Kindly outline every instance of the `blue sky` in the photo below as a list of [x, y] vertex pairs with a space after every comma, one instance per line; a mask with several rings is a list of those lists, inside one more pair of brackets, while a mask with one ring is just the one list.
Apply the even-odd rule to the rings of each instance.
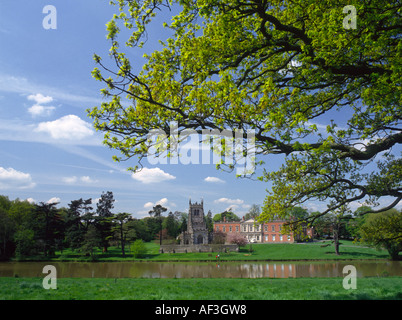
[[[111, 6], [107, 0], [45, 0], [1, 0], [0, 5], [0, 193], [13, 199], [18, 198], [37, 202], [58, 201], [60, 206], [67, 206], [70, 201], [81, 198], [98, 199], [103, 191], [112, 191], [116, 200], [114, 212], [129, 212], [135, 217], [144, 217], [155, 203], [160, 203], [172, 211], [187, 211], [189, 198], [199, 202], [203, 197], [205, 210], [218, 213], [230, 207], [240, 216], [246, 214], [253, 203], [262, 205], [268, 184], [258, 181], [236, 178], [234, 173], [227, 173], [216, 170], [214, 165], [150, 165], [144, 161], [146, 170], [134, 178], [125, 168], [136, 165], [135, 160], [119, 163], [113, 162], [112, 158], [117, 152], [102, 145], [102, 135], [94, 131], [85, 109], [101, 104], [100, 90], [103, 86], [90, 76], [95, 65], [92, 58], [95, 53], [107, 59], [110, 43], [105, 39], [106, 31], [105, 26], [117, 9]], [[57, 10], [57, 30], [45, 29], [42, 22], [47, 15], [42, 10], [47, 5], [53, 5]], [[149, 35], [150, 49], [163, 34], [163, 30], [152, 29]], [[277, 168], [281, 158], [272, 156], [267, 162], [270, 168]], [[129, 59], [141, 59], [142, 53], [128, 51]], [[307, 207], [312, 210], [323, 208], [323, 204], [311, 203]]]
[[[230, 207], [240, 216], [246, 213], [252, 204], [262, 204], [267, 186], [262, 182], [236, 178], [234, 173], [227, 173], [216, 170], [214, 165], [164, 165], [152, 166], [144, 162], [145, 167], [152, 170], [145, 171], [136, 180], [125, 168], [136, 165], [136, 161], [116, 163], [111, 159], [117, 152], [102, 145], [102, 135], [94, 131], [91, 119], [87, 117], [86, 109], [100, 104], [102, 100], [99, 91], [103, 86], [91, 77], [91, 72], [95, 66], [92, 56], [96, 53], [107, 59], [110, 44], [106, 39], [106, 23], [117, 10], [104, 0], [51, 0], [43, 1], [1, 0], [0, 5], [0, 194], [15, 198], [46, 202], [52, 199], [60, 202], [60, 206], [67, 206], [70, 201], [81, 198], [99, 198], [103, 191], [112, 191], [116, 200], [114, 212], [128, 212], [137, 217], [145, 216], [155, 203], [161, 203], [170, 210], [187, 211], [189, 197], [194, 201], [204, 200], [205, 209], [217, 214]], [[53, 5], [57, 11], [57, 30], [46, 30], [42, 23], [47, 14], [42, 12], [45, 5]], [[150, 41], [157, 41], [157, 35], [150, 34]], [[143, 53], [133, 53], [131, 58], [139, 58]]]

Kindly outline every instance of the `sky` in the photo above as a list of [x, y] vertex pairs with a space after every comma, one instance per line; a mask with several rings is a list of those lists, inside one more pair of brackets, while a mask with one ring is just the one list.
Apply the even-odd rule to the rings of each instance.
[[[86, 110], [102, 103], [100, 90], [104, 86], [92, 78], [91, 73], [95, 66], [93, 59], [94, 52], [107, 60], [110, 43], [106, 39], [106, 24], [117, 10], [106, 0], [34, 0], [0, 0], [0, 193], [13, 200], [17, 198], [34, 202], [58, 202], [59, 207], [67, 207], [72, 200], [92, 198], [95, 203], [103, 192], [112, 191], [115, 199], [114, 212], [127, 212], [138, 218], [145, 217], [155, 204], [161, 204], [171, 211], [187, 212], [189, 199], [199, 202], [203, 199], [205, 211], [211, 210], [214, 215], [230, 208], [239, 216], [246, 214], [252, 204], [262, 205], [266, 194], [267, 184], [258, 180], [236, 178], [236, 174], [216, 170], [215, 164], [152, 164], [143, 160], [144, 170], [134, 175], [126, 169], [137, 164], [135, 159], [125, 162], [117, 163], [112, 160], [112, 155], [119, 155], [117, 150], [111, 150], [102, 143], [103, 135], [95, 131]], [[164, 36], [162, 29], [150, 29], [148, 49], [158, 48], [157, 41]], [[266, 167], [274, 169], [280, 165], [281, 156], [268, 159]], [[143, 52], [127, 52], [130, 59], [140, 61]], [[322, 209], [324, 204], [310, 202], [308, 209], [313, 210]], [[168, 20], [170, 16], [161, 16], [161, 23]], [[48, 4], [57, 11], [49, 11]]]
[[[103, 136], [92, 127], [92, 120], [87, 115], [86, 109], [98, 106], [103, 101], [99, 90], [104, 86], [92, 78], [91, 73], [95, 66], [92, 56], [96, 53], [107, 60], [110, 43], [106, 39], [106, 24], [117, 10], [105, 0], [50, 0], [44, 1], [0, 0], [0, 193], [12, 199], [28, 200], [36, 203], [54, 201], [65, 207], [73, 200], [92, 198], [95, 202], [103, 192], [112, 191], [115, 199], [114, 212], [127, 212], [138, 218], [145, 217], [157, 202], [172, 211], [188, 212], [188, 201], [204, 201], [204, 209], [215, 214], [231, 208], [240, 216], [244, 215], [253, 204], [262, 204], [266, 193], [266, 184], [248, 179], [238, 179], [234, 173], [217, 171], [214, 164], [166, 164], [152, 165], [143, 160], [145, 169], [134, 177], [126, 168], [137, 164], [136, 160], [119, 163], [113, 161], [111, 156], [120, 154], [115, 150], [111, 150], [102, 144]], [[52, 11], [44, 10], [48, 4], [56, 9], [56, 29], [46, 29], [54, 20], [49, 19]], [[161, 33], [157, 30], [148, 40], [156, 43]], [[140, 58], [143, 53], [133, 53], [131, 58]]]

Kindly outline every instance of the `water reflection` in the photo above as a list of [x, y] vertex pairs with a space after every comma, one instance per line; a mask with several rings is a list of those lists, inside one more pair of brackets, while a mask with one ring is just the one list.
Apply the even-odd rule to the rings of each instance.
[[343, 266], [352, 264], [356, 267], [358, 277], [390, 275], [388, 276], [402, 276], [402, 262], [388, 261], [356, 261], [341, 262], [333, 261], [331, 262], [242, 262], [196, 263], [192, 262], [186, 263], [130, 262], [101, 262], [95, 263], [61, 262], [12, 262], [0, 263], [0, 277], [12, 277], [16, 275], [23, 277], [43, 277], [42, 269], [47, 264], [52, 264], [57, 268], [57, 277], [114, 278], [237, 278], [287, 278], [310, 277], [343, 277]]

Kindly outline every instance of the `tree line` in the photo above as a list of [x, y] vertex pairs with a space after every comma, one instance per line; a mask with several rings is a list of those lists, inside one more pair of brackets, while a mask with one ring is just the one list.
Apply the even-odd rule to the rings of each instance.
[[168, 210], [158, 204], [149, 212], [149, 216], [141, 219], [133, 218], [130, 213], [112, 213], [115, 199], [111, 191], [103, 192], [95, 208], [91, 198], [87, 199], [81, 198], [70, 202], [67, 207], [56, 208], [58, 203], [31, 203], [27, 201], [11, 200], [6, 196], [0, 195], [0, 260], [7, 260], [13, 257], [39, 256], [52, 257], [56, 251], [62, 251], [68, 248], [80, 253], [93, 257], [98, 247], [105, 253], [111, 245], [119, 246], [124, 257], [127, 245], [139, 239], [146, 242], [156, 239], [174, 239], [187, 228], [187, 214], [177, 212], [169, 212], [165, 218], [162, 213]]
[[[117, 246], [121, 249], [122, 257], [126, 255], [128, 245], [138, 240], [146, 242], [155, 240], [161, 244], [165, 241], [175, 242], [178, 235], [182, 232], [187, 230], [188, 213], [178, 212], [170, 212], [166, 215], [167, 209], [160, 205], [156, 205], [149, 212], [149, 216], [140, 219], [134, 218], [128, 213], [112, 213], [114, 198], [112, 191], [103, 192], [95, 208], [91, 198], [72, 200], [67, 207], [56, 208], [58, 203], [48, 203], [40, 202], [35, 204], [17, 199], [12, 201], [6, 196], [0, 195], [0, 260], [7, 260], [14, 257], [38, 256], [51, 257], [58, 251], [70, 249], [93, 258], [98, 248], [107, 253], [109, 246]], [[329, 238], [333, 239], [335, 246], [335, 252], [339, 254], [340, 239], [352, 239], [374, 247], [386, 249], [392, 259], [397, 260], [402, 249], [402, 212], [394, 209], [382, 213], [372, 214], [367, 214], [372, 208], [363, 206], [354, 212], [338, 214], [324, 215], [318, 218], [310, 225], [314, 228], [315, 238], [324, 239]], [[206, 224], [209, 232], [213, 232], [213, 223], [219, 221], [241, 221], [238, 216], [229, 209], [212, 217], [211, 211], [205, 217]], [[291, 208], [290, 215], [301, 221], [311, 216], [317, 216], [319, 212], [309, 212], [305, 209], [300, 207]], [[258, 218], [261, 208], [257, 205], [253, 205], [245, 216], [244, 219]], [[214, 242], [218, 243], [229, 241], [236, 243], [242, 239], [232, 239], [222, 234], [214, 233]]]

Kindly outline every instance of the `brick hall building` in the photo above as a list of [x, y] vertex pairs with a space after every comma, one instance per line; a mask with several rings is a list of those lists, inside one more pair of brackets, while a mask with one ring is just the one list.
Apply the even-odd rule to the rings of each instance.
[[[227, 221], [224, 217], [224, 221], [214, 222], [214, 232], [222, 232], [228, 235], [232, 233], [238, 233], [242, 235], [251, 243], [292, 243], [302, 239], [301, 235], [296, 235], [292, 233], [288, 234], [281, 234], [282, 225], [287, 221], [281, 220], [277, 220], [270, 222], [261, 224], [255, 223], [254, 219], [238, 221]], [[307, 236], [309, 240], [313, 238], [313, 229], [305, 227], [302, 232], [303, 236]]]

